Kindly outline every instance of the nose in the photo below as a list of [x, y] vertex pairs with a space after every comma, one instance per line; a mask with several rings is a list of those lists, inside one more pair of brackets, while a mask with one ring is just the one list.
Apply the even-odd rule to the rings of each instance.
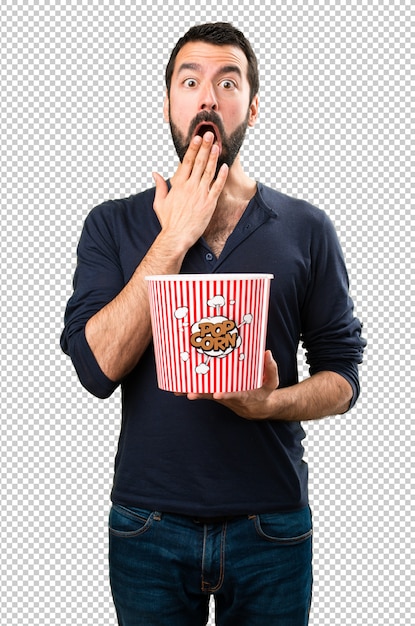
[[201, 91], [200, 96], [200, 110], [212, 110], [216, 111], [218, 107], [218, 103], [215, 91], [211, 84], [206, 84]]

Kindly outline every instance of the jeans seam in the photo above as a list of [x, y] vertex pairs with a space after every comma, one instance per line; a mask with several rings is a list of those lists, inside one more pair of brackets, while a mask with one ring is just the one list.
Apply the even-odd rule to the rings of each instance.
[[259, 516], [256, 516], [254, 520], [256, 532], [262, 538], [272, 543], [278, 544], [282, 546], [295, 545], [302, 543], [309, 539], [313, 535], [313, 530], [312, 528], [307, 532], [297, 536], [291, 537], [276, 537], [266, 534], [262, 528], [260, 518]]
[[109, 532], [114, 536], [120, 538], [134, 538], [143, 534], [150, 529], [157, 514], [152, 512], [147, 518], [137, 515], [130, 511], [125, 507], [118, 505], [113, 505], [114, 510], [118, 512], [121, 516], [124, 512], [125, 517], [126, 517], [132, 521], [138, 521], [143, 522], [142, 527], [134, 531], [123, 531], [114, 529], [109, 526]]
[[207, 536], [207, 527], [205, 526], [204, 530], [204, 534], [202, 556], [201, 590], [204, 592], [216, 592], [220, 589], [223, 584], [224, 580], [225, 562], [225, 548], [226, 540], [227, 522], [224, 522], [222, 526], [221, 535], [220, 555], [219, 570], [219, 575], [217, 583], [214, 587], [208, 582], [204, 580], [204, 573], [205, 551], [205, 547]]

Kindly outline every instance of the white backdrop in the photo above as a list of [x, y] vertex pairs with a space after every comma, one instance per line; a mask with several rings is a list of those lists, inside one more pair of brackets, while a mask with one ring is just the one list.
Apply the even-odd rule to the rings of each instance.
[[260, 122], [248, 134], [242, 157], [248, 174], [284, 192], [308, 200], [326, 210], [336, 225], [349, 269], [352, 295], [369, 344], [361, 371], [362, 397], [348, 415], [305, 425], [315, 527], [315, 582], [311, 626], [386, 626], [411, 623], [411, 446], [413, 434], [410, 406], [414, 340], [410, 308], [414, 301], [411, 280], [413, 257], [411, 177], [413, 154], [411, 139], [413, 71], [410, 52], [414, 13], [410, 1], [366, 2], [255, 3], [240, 0], [200, 7], [180, 0], [131, 3], [84, 0], [80, 2], [1, 2], [1, 310], [1, 622], [10, 626], [115, 625], [115, 616], [108, 583], [106, 530], [113, 461], [119, 426], [120, 402], [118, 392], [107, 401], [96, 400], [80, 387], [69, 359], [60, 352], [59, 343], [65, 303], [70, 294], [76, 247], [84, 218], [93, 206], [107, 199], [127, 196], [152, 185], [152, 169], [168, 176], [177, 164], [167, 125], [162, 122], [163, 73], [172, 45], [193, 23], [216, 20], [233, 21], [251, 40], [260, 62]]

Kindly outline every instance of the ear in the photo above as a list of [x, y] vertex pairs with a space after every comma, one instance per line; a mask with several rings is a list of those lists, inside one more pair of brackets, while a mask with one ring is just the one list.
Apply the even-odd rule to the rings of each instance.
[[170, 121], [169, 110], [169, 98], [167, 90], [166, 91], [163, 107], [163, 115], [165, 123]]
[[249, 113], [248, 126], [252, 128], [255, 124], [258, 116], [258, 108], [259, 104], [258, 95], [255, 95], [250, 105], [249, 109]]

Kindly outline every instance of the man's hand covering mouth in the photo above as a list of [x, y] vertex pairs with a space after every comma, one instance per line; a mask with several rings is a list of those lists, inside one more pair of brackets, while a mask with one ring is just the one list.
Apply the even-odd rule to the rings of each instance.
[[199, 135], [203, 137], [205, 133], [209, 131], [214, 134], [214, 143], [218, 144], [220, 153], [222, 150], [222, 144], [221, 139], [220, 132], [217, 126], [212, 122], [207, 121], [203, 121], [197, 125], [193, 133], [192, 137]]

